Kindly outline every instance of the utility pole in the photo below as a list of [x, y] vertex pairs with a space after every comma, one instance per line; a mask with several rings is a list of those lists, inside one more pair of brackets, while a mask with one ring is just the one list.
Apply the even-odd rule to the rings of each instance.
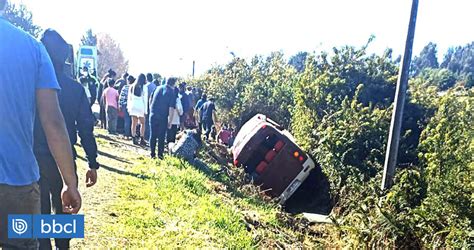
[[415, 29], [418, 9], [418, 0], [413, 0], [409, 25], [404, 54], [403, 55], [403, 59], [400, 67], [396, 90], [394, 103], [395, 103], [392, 116], [390, 129], [385, 160], [383, 176], [381, 188], [384, 190], [389, 188], [392, 186], [396, 168], [400, 136], [403, 117], [403, 113], [406, 96], [412, 53]]
[[195, 75], [195, 60], [193, 60], [193, 63], [192, 74], [193, 79]]

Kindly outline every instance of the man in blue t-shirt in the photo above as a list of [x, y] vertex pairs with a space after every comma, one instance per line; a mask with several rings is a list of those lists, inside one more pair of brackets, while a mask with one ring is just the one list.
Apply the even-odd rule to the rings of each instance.
[[174, 110], [176, 104], [175, 85], [178, 78], [172, 77], [167, 80], [167, 84], [159, 86], [154, 92], [152, 98], [150, 109], [150, 122], [151, 132], [150, 141], [151, 157], [154, 158], [156, 157], [156, 144], [158, 139], [158, 158], [163, 159], [165, 140], [166, 133], [167, 129], [171, 128], [171, 121], [173, 120]]
[[9, 214], [40, 214], [40, 196], [38, 184], [39, 176], [39, 169], [33, 151], [33, 131], [36, 110], [40, 118], [49, 146], [62, 175], [64, 186], [62, 195], [63, 211], [69, 213], [77, 213], [81, 206], [81, 198], [77, 188], [77, 181], [75, 176], [72, 149], [58, 103], [57, 93], [59, 87], [51, 61], [44, 47], [32, 37], [14, 26], [1, 16], [6, 8], [6, 0], [0, 0], [0, 117], [6, 119], [0, 123], [0, 248], [37, 248], [38, 244], [35, 239], [8, 239], [8, 223], [7, 219]]

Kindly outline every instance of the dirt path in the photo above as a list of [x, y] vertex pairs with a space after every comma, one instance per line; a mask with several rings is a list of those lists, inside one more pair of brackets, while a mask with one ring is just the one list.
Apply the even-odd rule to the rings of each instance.
[[81, 213], [85, 215], [85, 239], [74, 239], [70, 245], [74, 248], [87, 249], [96, 248], [99, 246], [106, 246], [110, 243], [119, 240], [110, 236], [107, 229], [113, 226], [116, 221], [116, 214], [112, 210], [112, 206], [119, 195], [117, 189], [122, 177], [134, 174], [127, 171], [133, 166], [133, 162], [145, 156], [148, 153], [143, 149], [135, 146], [129, 142], [121, 139], [117, 136], [108, 136], [104, 130], [96, 129], [96, 135], [99, 153], [98, 162], [102, 165], [98, 172], [98, 182], [94, 187], [88, 188], [85, 187], [85, 174], [88, 168], [84, 155], [84, 151], [80, 146], [76, 147], [79, 155], [77, 160], [80, 191], [82, 195], [83, 203]]

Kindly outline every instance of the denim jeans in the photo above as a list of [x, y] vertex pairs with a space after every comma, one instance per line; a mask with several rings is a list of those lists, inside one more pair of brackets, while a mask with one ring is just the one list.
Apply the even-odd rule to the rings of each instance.
[[124, 135], [128, 137], [131, 137], [131, 118], [129, 114], [127, 109], [125, 107], [124, 112]]
[[107, 128], [109, 133], [116, 133], [118, 114], [118, 110], [115, 108], [111, 106], [107, 106], [106, 110]]
[[209, 137], [210, 133], [211, 133], [212, 127], [214, 124], [213, 120], [211, 119], [206, 119], [202, 121], [204, 122], [203, 123], [205, 131], [205, 137], [208, 141]]
[[150, 123], [149, 120], [149, 114], [146, 114], [145, 117], [145, 132], [144, 137], [145, 139], [150, 141], [151, 139]]
[[151, 120], [150, 123], [151, 131], [150, 146], [151, 152], [151, 156], [154, 157], [156, 156], [156, 146], [158, 140], [158, 157], [162, 159], [164, 154], [165, 140], [167, 130], [168, 122], [167, 120]]

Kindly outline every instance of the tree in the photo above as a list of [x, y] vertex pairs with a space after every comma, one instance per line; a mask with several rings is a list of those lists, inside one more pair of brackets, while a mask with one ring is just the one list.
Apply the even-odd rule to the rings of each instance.
[[129, 65], [119, 44], [108, 34], [97, 34], [97, 47], [99, 52], [98, 61], [98, 72], [99, 76], [105, 75], [109, 69], [113, 69], [118, 75], [120, 75], [128, 71], [128, 67]]
[[451, 61], [452, 61], [455, 49], [452, 47], [448, 48], [448, 49], [440, 66], [442, 68], [448, 68], [448, 63], [449, 65]]
[[298, 52], [298, 53], [290, 58], [289, 63], [292, 66], [300, 73], [304, 71], [305, 69], [306, 60], [308, 56], [308, 52]]
[[93, 33], [92, 29], [88, 29], [86, 32], [86, 33], [81, 39], [81, 45], [93, 46], [97, 46], [97, 35]]
[[418, 57], [415, 57], [412, 63], [411, 68], [412, 74], [416, 76], [417, 75], [421, 73], [424, 69], [431, 68], [435, 69], [439, 67], [439, 65], [437, 57], [437, 45], [434, 43], [430, 42], [423, 48]]
[[421, 72], [420, 76], [424, 81], [425, 79], [425, 85], [430, 86], [434, 86], [438, 88], [438, 90], [443, 91], [447, 90], [455, 85], [457, 80], [455, 74], [451, 71], [447, 69], [433, 69], [427, 68]]
[[42, 30], [41, 28], [33, 23], [33, 14], [27, 9], [25, 5], [21, 4], [19, 5], [12, 4], [8, 5], [6, 10], [4, 16], [7, 20], [17, 27], [20, 28], [34, 37], [38, 37]]
[[474, 74], [472, 73], [470, 73], [466, 75], [465, 80], [464, 87], [467, 88], [473, 88], [474, 86]]
[[474, 42], [472, 42], [463, 47], [459, 46], [454, 48], [450, 48], [445, 56], [441, 66], [443, 68], [449, 69], [452, 72], [461, 76], [466, 76], [470, 73], [474, 72]]

